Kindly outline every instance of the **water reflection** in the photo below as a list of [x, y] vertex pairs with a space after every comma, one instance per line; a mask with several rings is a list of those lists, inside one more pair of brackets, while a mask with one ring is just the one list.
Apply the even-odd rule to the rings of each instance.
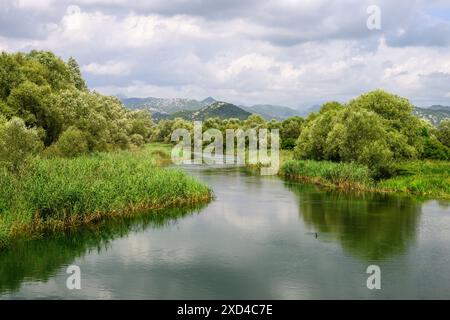
[[294, 183], [286, 183], [287, 188], [298, 196], [299, 214], [306, 225], [310, 226], [320, 239], [339, 241], [344, 250], [355, 256], [370, 260], [376, 261], [404, 253], [415, 239], [420, 217], [422, 205], [419, 200], [409, 197], [394, 196], [385, 194], [341, 192], [337, 191], [320, 189], [316, 186]]
[[63, 266], [69, 264], [77, 258], [95, 251], [99, 253], [108, 250], [110, 243], [114, 240], [125, 236], [132, 232], [139, 232], [151, 228], [160, 228], [175, 223], [179, 219], [200, 211], [204, 206], [199, 205], [183, 208], [174, 208], [162, 210], [148, 214], [140, 213], [132, 217], [125, 217], [106, 220], [98, 224], [79, 230], [45, 238], [41, 240], [22, 242], [17, 243], [6, 251], [0, 252], [0, 294], [17, 291], [23, 281], [48, 281]]

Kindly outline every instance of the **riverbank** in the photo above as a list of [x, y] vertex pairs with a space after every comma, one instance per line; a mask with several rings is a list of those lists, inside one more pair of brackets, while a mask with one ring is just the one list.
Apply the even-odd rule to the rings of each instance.
[[0, 170], [0, 247], [6, 247], [14, 238], [36, 238], [46, 233], [75, 227], [86, 224], [94, 224], [105, 218], [132, 215], [138, 211], [175, 206], [189, 205], [206, 202], [211, 199], [211, 191], [203, 184], [179, 170], [168, 168], [160, 168], [161, 164], [170, 162], [169, 147], [162, 145], [149, 145], [141, 150], [121, 151], [110, 153], [99, 153], [70, 159], [57, 157], [49, 159], [38, 157], [32, 160], [17, 177], [4, 170]]
[[341, 163], [336, 163], [325, 161], [301, 160], [287, 160], [282, 163], [279, 174], [287, 179], [294, 180], [298, 180], [319, 185], [326, 187], [362, 191], [392, 193], [406, 193], [430, 198], [450, 200], [450, 162], [446, 161], [415, 161], [396, 164], [396, 175], [388, 179], [376, 181], [371, 178], [367, 167], [355, 164]]

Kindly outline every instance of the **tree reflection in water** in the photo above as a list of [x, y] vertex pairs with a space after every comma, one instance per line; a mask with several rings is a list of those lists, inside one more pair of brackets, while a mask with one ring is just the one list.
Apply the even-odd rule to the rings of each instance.
[[372, 261], [377, 261], [405, 253], [411, 243], [415, 240], [416, 232], [420, 217], [422, 205], [420, 200], [412, 197], [385, 194], [345, 192], [333, 190], [327, 190], [311, 185], [287, 182], [285, 186], [298, 196], [299, 204], [299, 213], [306, 225], [311, 227], [318, 234], [318, 238], [338, 241], [344, 250], [355, 256]]
[[112, 240], [123, 237], [132, 232], [136, 232], [152, 228], [160, 228], [176, 222], [176, 220], [199, 211], [205, 206], [198, 205], [181, 209], [175, 208], [160, 210], [149, 214], [143, 213], [138, 213], [132, 217], [117, 218], [110, 220], [105, 220], [98, 224], [75, 231], [48, 237], [40, 240], [19, 242], [7, 250], [0, 253], [0, 293], [12, 292], [18, 289], [23, 281], [46, 281], [58, 272], [61, 267], [69, 264], [77, 258], [95, 250], [99, 252], [107, 250]]

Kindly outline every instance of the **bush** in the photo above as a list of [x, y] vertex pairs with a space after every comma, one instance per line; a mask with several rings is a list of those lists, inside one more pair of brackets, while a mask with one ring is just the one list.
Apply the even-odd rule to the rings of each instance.
[[438, 136], [439, 141], [448, 148], [450, 148], [450, 119], [446, 119], [442, 120], [439, 127]]
[[145, 143], [144, 138], [139, 134], [133, 134], [131, 137], [131, 143], [136, 146], [140, 147], [141, 146]]
[[450, 149], [441, 143], [440, 141], [433, 137], [431, 137], [427, 139], [426, 138], [425, 142], [423, 154], [423, 158], [429, 159], [440, 160], [450, 160]]
[[29, 159], [33, 155], [41, 151], [43, 146], [36, 129], [27, 129], [24, 122], [22, 119], [15, 117], [8, 121], [4, 119], [0, 119], [0, 163], [9, 170], [15, 172], [19, 172], [22, 167]]
[[62, 156], [69, 157], [73, 157], [81, 155], [86, 153], [89, 151], [86, 136], [87, 135], [75, 127], [70, 127], [61, 134], [56, 144], [55, 145], [57, 153]]

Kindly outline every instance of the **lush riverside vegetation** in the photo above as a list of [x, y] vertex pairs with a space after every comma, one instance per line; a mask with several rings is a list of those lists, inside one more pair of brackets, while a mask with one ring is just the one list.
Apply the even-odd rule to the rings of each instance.
[[144, 111], [128, 111], [117, 98], [104, 96], [98, 93], [89, 91], [82, 77], [77, 62], [71, 58], [66, 62], [49, 52], [33, 51], [27, 54], [19, 53], [15, 54], [1, 53], [0, 58], [0, 247], [8, 245], [11, 239], [24, 236], [35, 237], [47, 231], [64, 229], [82, 224], [97, 222], [103, 217], [131, 214], [138, 209], [156, 208], [207, 201], [210, 197], [210, 189], [180, 171], [158, 168], [169, 160], [168, 148], [160, 145], [148, 146], [154, 127], [150, 114]]
[[304, 180], [324, 185], [363, 190], [411, 192], [415, 194], [450, 199], [450, 161], [449, 128], [450, 120], [444, 120], [438, 129], [412, 115], [413, 107], [408, 100], [379, 90], [362, 95], [346, 104], [334, 102], [324, 104], [319, 112], [311, 114], [305, 121], [293, 152], [293, 160], [285, 162], [280, 172], [288, 178]]
[[[49, 52], [34, 51], [26, 53], [0, 54], [0, 246], [7, 245], [12, 238], [24, 235], [37, 236], [48, 230], [55, 230], [97, 221], [103, 217], [128, 214], [137, 209], [192, 203], [209, 200], [210, 194], [208, 188], [179, 171], [159, 168], [161, 164], [167, 163], [169, 147], [153, 143], [170, 143], [172, 131], [182, 128], [193, 131], [193, 123], [182, 119], [164, 120], [154, 123], [148, 111], [128, 111], [117, 98], [104, 96], [88, 89], [81, 75], [77, 62], [71, 58], [66, 62]], [[203, 129], [217, 129], [224, 133], [226, 129], [276, 129], [280, 131], [282, 166], [281, 174], [289, 178], [345, 188], [384, 191], [400, 191], [441, 198], [449, 198], [450, 120], [442, 121], [439, 128], [415, 117], [412, 112], [413, 107], [407, 99], [378, 90], [363, 95], [345, 104], [335, 102], [325, 103], [319, 112], [310, 114], [307, 118], [293, 117], [280, 122], [275, 120], [267, 121], [257, 115], [251, 115], [246, 120], [211, 118], [204, 120]]]
[[[345, 104], [334, 102], [325, 103], [318, 112], [314, 112], [304, 119], [299, 117], [293, 117], [280, 122], [275, 120], [267, 121], [257, 115], [251, 115], [247, 120], [210, 118], [203, 123], [203, 129], [216, 128], [223, 133], [228, 129], [279, 129], [282, 150], [280, 154], [282, 166], [280, 174], [291, 179], [298, 179], [323, 185], [351, 189], [390, 192], [405, 192], [437, 198], [450, 198], [449, 184], [450, 134], [450, 119], [443, 120], [438, 128], [413, 115], [413, 105], [407, 99], [379, 90], [359, 96]], [[176, 128], [194, 129], [192, 123], [182, 119], [161, 120], [155, 127], [151, 139], [163, 142], [170, 142], [170, 133]], [[261, 165], [248, 165], [250, 172], [258, 172]]]
[[366, 166], [347, 163], [336, 163], [328, 161], [320, 161], [307, 160], [303, 161], [289, 160], [284, 163], [281, 169], [281, 174], [285, 175], [287, 178], [296, 179], [300, 179], [319, 184], [336, 186], [344, 188], [357, 188], [361, 189], [365, 186], [371, 184], [372, 180], [369, 170]]
[[281, 167], [280, 174], [289, 179], [303, 181], [333, 188], [340, 188], [350, 190], [370, 191], [381, 192], [396, 192], [409, 193], [430, 198], [446, 199], [450, 200], [450, 163], [445, 161], [419, 161], [400, 163], [395, 166], [396, 174], [389, 178], [377, 180], [372, 177], [367, 166], [350, 163], [337, 163], [326, 161], [302, 160], [287, 160]]
[[404, 192], [436, 198], [441, 198], [450, 200], [450, 162], [446, 161], [428, 161], [417, 161], [401, 163], [396, 166], [397, 170], [397, 174], [390, 178], [379, 181], [377, 185], [377, 189], [385, 191], [391, 191]]
[[143, 209], [167, 207], [173, 205], [184, 205], [204, 202], [210, 199], [210, 192], [206, 186], [176, 169], [161, 169], [156, 166], [155, 147], [138, 151], [119, 151], [111, 153], [100, 153], [68, 159], [58, 157], [47, 159], [35, 158], [27, 164], [20, 176], [1, 170], [0, 175], [0, 209], [2, 213], [0, 223], [0, 245], [6, 245], [10, 239], [24, 234], [35, 236], [47, 231], [64, 229], [82, 224], [97, 222], [104, 217], [120, 216], [132, 214]]

